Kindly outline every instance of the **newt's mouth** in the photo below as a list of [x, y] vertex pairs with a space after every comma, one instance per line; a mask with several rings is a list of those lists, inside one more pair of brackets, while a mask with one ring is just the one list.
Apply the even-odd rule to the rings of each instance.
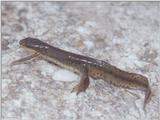
[[37, 52], [34, 50], [29, 48], [24, 45], [21, 45], [20, 43], [20, 48], [23, 48], [32, 52]]

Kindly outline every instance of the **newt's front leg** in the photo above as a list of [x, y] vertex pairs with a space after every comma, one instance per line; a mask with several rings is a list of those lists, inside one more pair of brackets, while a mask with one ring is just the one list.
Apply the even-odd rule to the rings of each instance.
[[28, 60], [32, 60], [31, 59], [36, 57], [39, 56], [39, 53], [35, 53], [31, 55], [20, 59], [12, 62], [11, 65], [14, 65], [22, 63]]
[[77, 96], [80, 92], [85, 92], [85, 91], [88, 87], [89, 86], [89, 82], [88, 69], [87, 68], [83, 68], [81, 75], [80, 82], [81, 83], [79, 83], [75, 86], [71, 92], [77, 92]]

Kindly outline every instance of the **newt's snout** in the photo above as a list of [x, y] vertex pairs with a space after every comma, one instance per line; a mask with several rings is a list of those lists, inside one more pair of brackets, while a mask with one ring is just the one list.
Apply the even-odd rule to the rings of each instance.
[[37, 39], [28, 37], [29, 38], [27, 38], [20, 40], [19, 44], [22, 46], [24, 46], [30, 48], [34, 46], [39, 44], [40, 43]]
[[29, 44], [30, 38], [29, 37], [21, 40], [20, 40], [19, 44], [22, 46], [27, 46]]
[[25, 46], [25, 43], [22, 39], [19, 43], [20, 45]]

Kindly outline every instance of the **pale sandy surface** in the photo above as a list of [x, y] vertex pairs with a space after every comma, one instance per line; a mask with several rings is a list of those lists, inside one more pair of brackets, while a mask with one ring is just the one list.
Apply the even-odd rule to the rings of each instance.
[[[66, 3], [62, 2], [2, 2], [2, 86], [2, 114], [3, 120], [145, 120], [158, 120], [159, 106], [158, 92], [160, 85], [160, 2], [131, 2], [129, 3], [125, 2], [107, 2], [103, 3], [93, 2], [84, 2], [86, 3], [78, 2], [75, 3], [71, 2]], [[22, 39], [29, 36], [38, 38], [53, 45], [76, 53], [94, 57], [100, 59], [105, 60], [127, 71], [141, 73], [149, 78], [150, 85], [154, 94], [151, 101], [147, 106], [146, 116], [142, 108], [144, 96], [144, 93], [140, 91], [127, 90], [109, 85], [101, 80], [95, 81], [91, 78], [91, 83], [86, 93], [81, 94], [77, 97], [74, 93], [70, 93], [74, 85], [78, 83], [79, 76], [49, 63], [41, 59], [36, 59], [27, 63], [13, 66], [11, 68], [10, 63], [15, 60], [28, 55], [30, 52], [19, 47], [18, 42]]]

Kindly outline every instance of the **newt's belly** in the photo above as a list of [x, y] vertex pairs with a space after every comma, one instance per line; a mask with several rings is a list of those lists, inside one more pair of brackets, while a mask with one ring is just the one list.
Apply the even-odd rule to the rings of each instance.
[[43, 55], [41, 56], [48, 61], [53, 63], [63, 68], [70, 70], [79, 74], [80, 74], [80, 70], [78, 68], [76, 69], [77, 68], [72, 66], [72, 65], [64, 63], [66, 62], [56, 60], [56, 59]]

